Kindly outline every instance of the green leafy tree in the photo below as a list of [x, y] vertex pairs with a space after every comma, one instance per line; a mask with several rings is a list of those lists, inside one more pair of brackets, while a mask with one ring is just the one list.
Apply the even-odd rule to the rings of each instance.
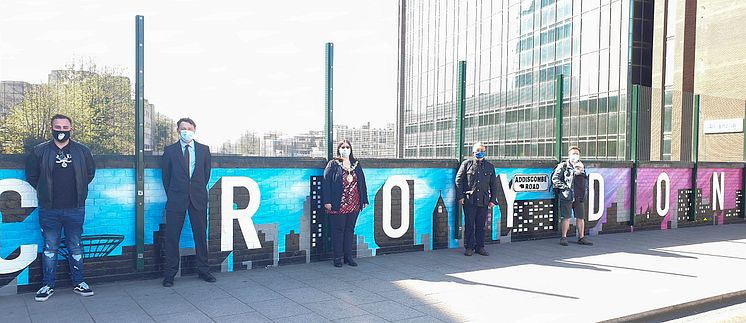
[[72, 63], [62, 70], [52, 71], [48, 83], [35, 85], [18, 105], [12, 108], [9, 115], [1, 122], [0, 133], [3, 153], [23, 153], [33, 146], [50, 138], [49, 122], [53, 115], [59, 113], [67, 115], [73, 119], [73, 139], [89, 146], [94, 154], [134, 154], [134, 104], [130, 82], [121, 69], [99, 67], [90, 61], [86, 63], [82, 62]]
[[177, 140], [176, 125], [174, 120], [160, 113], [156, 113], [154, 125], [154, 131], [152, 132], [153, 138], [153, 154], [161, 153], [164, 151], [165, 147], [173, 143]]

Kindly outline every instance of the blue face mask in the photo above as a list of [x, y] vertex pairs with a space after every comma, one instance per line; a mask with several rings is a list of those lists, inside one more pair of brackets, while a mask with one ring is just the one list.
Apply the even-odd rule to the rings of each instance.
[[485, 157], [486, 156], [486, 152], [485, 151], [481, 151], [476, 153], [475, 152], [475, 157], [479, 159], [481, 159]]
[[570, 154], [569, 157], [570, 162], [573, 163], [573, 164], [578, 162], [580, 156], [577, 154]]
[[194, 132], [189, 130], [181, 130], [180, 132], [180, 136], [181, 140], [187, 143], [189, 143], [193, 140]]

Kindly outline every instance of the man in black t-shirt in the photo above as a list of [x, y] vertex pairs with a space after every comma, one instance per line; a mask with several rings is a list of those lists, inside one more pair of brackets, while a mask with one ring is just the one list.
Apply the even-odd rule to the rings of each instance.
[[95, 177], [95, 164], [90, 150], [85, 146], [70, 139], [72, 127], [72, 119], [63, 115], [54, 115], [51, 121], [52, 140], [43, 143], [33, 148], [26, 160], [26, 179], [36, 189], [39, 207], [39, 221], [44, 241], [42, 264], [44, 285], [37, 293], [35, 299], [39, 301], [46, 301], [54, 292], [58, 250], [64, 229], [66, 247], [69, 252], [68, 260], [75, 293], [85, 296], [93, 296], [93, 292], [83, 278], [83, 254], [80, 242], [85, 216], [85, 202], [88, 191], [88, 185]]

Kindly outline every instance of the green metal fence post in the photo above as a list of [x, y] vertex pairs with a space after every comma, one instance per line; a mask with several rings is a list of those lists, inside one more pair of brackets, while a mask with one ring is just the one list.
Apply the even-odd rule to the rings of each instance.
[[135, 90], [135, 127], [136, 131], [135, 136], [136, 145], [135, 149], [136, 169], [136, 230], [135, 234], [136, 250], [136, 266], [137, 270], [144, 270], [144, 163], [144, 137], [145, 133], [144, 128], [144, 16], [137, 15], [136, 18], [136, 51], [135, 55], [136, 63]]
[[458, 70], [457, 103], [456, 138], [457, 145], [456, 149], [457, 159], [460, 163], [466, 155], [464, 150], [465, 140], [465, 127], [464, 123], [465, 117], [465, 106], [466, 84], [466, 61], [459, 61]]
[[327, 156], [327, 160], [333, 159], [335, 155], [334, 147], [333, 128], [333, 59], [334, 47], [333, 43], [326, 43], [325, 50], [325, 133]]
[[554, 113], [555, 123], [554, 125], [555, 129], [555, 154], [557, 162], [561, 162], [563, 157], [562, 146], [562, 110], [564, 91], [564, 82], [563, 75], [561, 74], [556, 76], [555, 89], [555, 109]]
[[[327, 155], [327, 162], [335, 158], [336, 154], [334, 146], [333, 129], [333, 69], [334, 47], [333, 43], [330, 42], [325, 44], [325, 140]], [[326, 252], [330, 251], [332, 248], [330, 235], [327, 235], [323, 240], [323, 247]], [[323, 215], [324, 223], [329, 223], [329, 216], [325, 211]]]
[[638, 140], [638, 126], [639, 98], [640, 85], [635, 84], [632, 89], [631, 102], [631, 118], [630, 141], [631, 146], [630, 153], [630, 158], [632, 162], [631, 177], [631, 184], [630, 205], [631, 205], [629, 225], [634, 229], [635, 221], [635, 214], [637, 206], [637, 186], [638, 164], [637, 156]]
[[[562, 149], [562, 120], [562, 109], [564, 98], [564, 74], [556, 75], [555, 86], [555, 104], [554, 115], [555, 123], [554, 121], [555, 143], [555, 156], [558, 163], [562, 161], [563, 156]], [[560, 231], [560, 224], [559, 195], [555, 194], [553, 210], [553, 220], [555, 231]]]
[[[464, 147], [465, 143], [465, 127], [464, 123], [465, 117], [466, 76], [466, 61], [459, 61], [458, 66], [457, 104], [456, 133], [456, 142], [457, 146], [454, 152], [457, 154], [456, 159], [459, 166], [465, 156], [465, 151]], [[456, 203], [457, 215], [455, 218], [456, 223], [454, 227], [456, 231], [454, 235], [457, 239], [462, 239], [462, 205], [457, 201], [454, 202]]]

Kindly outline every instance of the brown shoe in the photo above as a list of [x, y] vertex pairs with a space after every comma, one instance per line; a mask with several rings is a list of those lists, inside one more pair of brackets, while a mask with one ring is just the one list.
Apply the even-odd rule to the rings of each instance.
[[587, 240], [586, 237], [583, 237], [579, 239], [577, 243], [581, 245], [585, 245], [592, 246], [593, 244], [593, 243]]
[[489, 254], [484, 248], [480, 248], [476, 253], [483, 256], [489, 256]]
[[472, 249], [467, 249], [464, 254], [466, 256], [472, 256], [474, 254], [474, 250]]
[[563, 246], [568, 246], [568, 242], [566, 237], [562, 237], [560, 240], [559, 244]]

